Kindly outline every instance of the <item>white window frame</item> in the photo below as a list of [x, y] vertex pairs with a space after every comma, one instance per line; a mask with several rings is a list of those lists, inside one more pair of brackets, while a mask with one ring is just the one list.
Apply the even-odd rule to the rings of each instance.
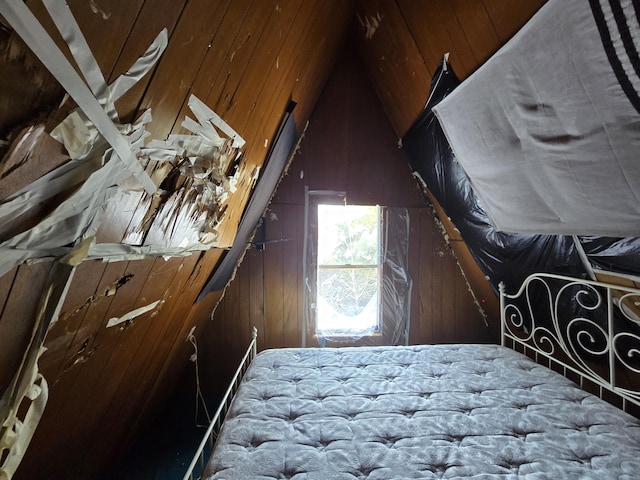
[[[381, 303], [382, 295], [383, 256], [382, 217], [382, 207], [379, 205], [362, 205], [369, 207], [375, 207], [377, 210], [377, 222], [376, 226], [377, 234], [377, 256], [375, 264], [332, 264], [326, 265], [313, 262], [315, 266], [315, 291], [313, 293], [316, 303], [319, 293], [319, 278], [322, 270], [330, 270], [367, 269], [375, 269], [376, 273], [376, 286], [377, 290], [376, 295], [377, 300], [375, 325], [372, 334], [373, 335], [380, 333], [381, 329], [382, 307]], [[321, 332], [320, 321], [318, 313], [317, 303], [314, 309], [314, 333]], [[349, 328], [335, 330], [331, 337], [350, 337]], [[316, 210], [321, 205], [326, 205], [330, 203], [319, 201], [315, 204]], [[319, 237], [312, 239], [317, 242]], [[320, 225], [318, 225], [318, 232], [320, 229]], [[356, 205], [346, 205], [347, 207]]]

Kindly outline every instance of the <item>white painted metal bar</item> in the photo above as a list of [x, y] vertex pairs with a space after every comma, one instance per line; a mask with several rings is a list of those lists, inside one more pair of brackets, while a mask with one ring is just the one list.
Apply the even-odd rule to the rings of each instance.
[[[617, 374], [623, 372], [639, 379], [640, 336], [634, 312], [624, 305], [630, 299], [634, 305], [640, 304], [640, 289], [596, 281], [574, 278], [560, 275], [539, 273], [529, 276], [515, 294], [507, 294], [502, 284], [500, 288], [502, 345], [508, 339], [532, 349], [538, 354], [563, 366], [565, 374], [570, 371], [578, 375], [580, 386], [584, 385], [585, 378], [599, 386], [601, 398], [608, 390], [622, 399], [623, 410], [629, 402], [640, 406], [640, 389], [618, 384]], [[538, 299], [543, 297], [543, 305], [533, 303], [533, 288], [537, 288]], [[534, 317], [542, 306], [546, 321], [539, 321]], [[577, 306], [576, 313], [566, 310], [567, 303]], [[566, 355], [567, 361], [562, 360], [558, 353]]]
[[[195, 480], [200, 479], [203, 473], [205, 465], [205, 454], [211, 451], [213, 447], [222, 424], [223, 418], [226, 413], [237, 390], [242, 376], [257, 353], [257, 329], [254, 327], [252, 331], [252, 339], [228, 387], [194, 456], [182, 480]], [[196, 466], [200, 466], [197, 476], [193, 476]]]

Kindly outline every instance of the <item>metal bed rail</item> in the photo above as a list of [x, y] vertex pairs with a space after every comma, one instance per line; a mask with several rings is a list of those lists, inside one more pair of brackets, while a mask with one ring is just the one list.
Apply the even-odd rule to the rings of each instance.
[[626, 411], [629, 403], [640, 407], [640, 290], [631, 287], [552, 274], [536, 273], [528, 277], [516, 293], [507, 295], [504, 284], [500, 283], [501, 325], [501, 343], [512, 348], [522, 346], [525, 354], [531, 353], [537, 362], [541, 356], [551, 366], [558, 365], [563, 374], [573, 379], [578, 375], [580, 387], [589, 382], [594, 383], [600, 398], [607, 397], [606, 392], [611, 392], [620, 399], [620, 407]]
[[[249, 365], [257, 353], [257, 329], [254, 327], [252, 331], [252, 339], [223, 397], [201, 442], [198, 447], [194, 456], [182, 480], [199, 480], [202, 476], [206, 463], [206, 459], [213, 448], [224, 419], [242, 379]], [[197, 474], [195, 474], [196, 468], [198, 467]]]

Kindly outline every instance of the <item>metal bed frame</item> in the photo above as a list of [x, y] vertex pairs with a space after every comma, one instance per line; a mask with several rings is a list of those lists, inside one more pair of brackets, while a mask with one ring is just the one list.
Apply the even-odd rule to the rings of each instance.
[[[528, 277], [516, 293], [507, 295], [504, 284], [500, 283], [501, 329], [501, 345], [520, 351], [536, 361], [565, 375], [587, 390], [590, 382], [596, 387], [593, 393], [626, 411], [630, 405], [640, 408], [640, 289], [552, 274], [537, 273]], [[188, 480], [199, 480], [204, 470], [206, 459], [213, 448], [224, 418], [243, 376], [256, 353], [257, 331], [254, 327], [251, 342], [183, 479]], [[611, 392], [615, 398], [611, 399], [607, 392]]]
[[500, 283], [501, 327], [502, 344], [521, 351], [541, 364], [545, 359], [547, 366], [558, 370], [587, 390], [591, 381], [594, 393], [628, 412], [629, 403], [640, 407], [640, 377], [640, 290], [636, 288], [552, 274], [535, 273], [529, 276], [515, 294], [506, 294], [504, 284]]
[[252, 330], [252, 339], [238, 367], [204, 436], [182, 480], [196, 480], [201, 478], [206, 464], [206, 460], [213, 448], [226, 414], [237, 391], [243, 376], [257, 352], [257, 330], [254, 326]]

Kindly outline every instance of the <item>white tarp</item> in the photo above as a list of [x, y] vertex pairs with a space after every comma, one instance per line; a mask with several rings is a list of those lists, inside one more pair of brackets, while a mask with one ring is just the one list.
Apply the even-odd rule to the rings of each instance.
[[457, 158], [467, 174], [488, 215], [499, 230], [511, 232], [561, 234], [588, 234], [608, 236], [640, 236], [640, 59], [638, 55], [640, 36], [638, 17], [631, 0], [550, 0], [517, 35], [434, 109]]

